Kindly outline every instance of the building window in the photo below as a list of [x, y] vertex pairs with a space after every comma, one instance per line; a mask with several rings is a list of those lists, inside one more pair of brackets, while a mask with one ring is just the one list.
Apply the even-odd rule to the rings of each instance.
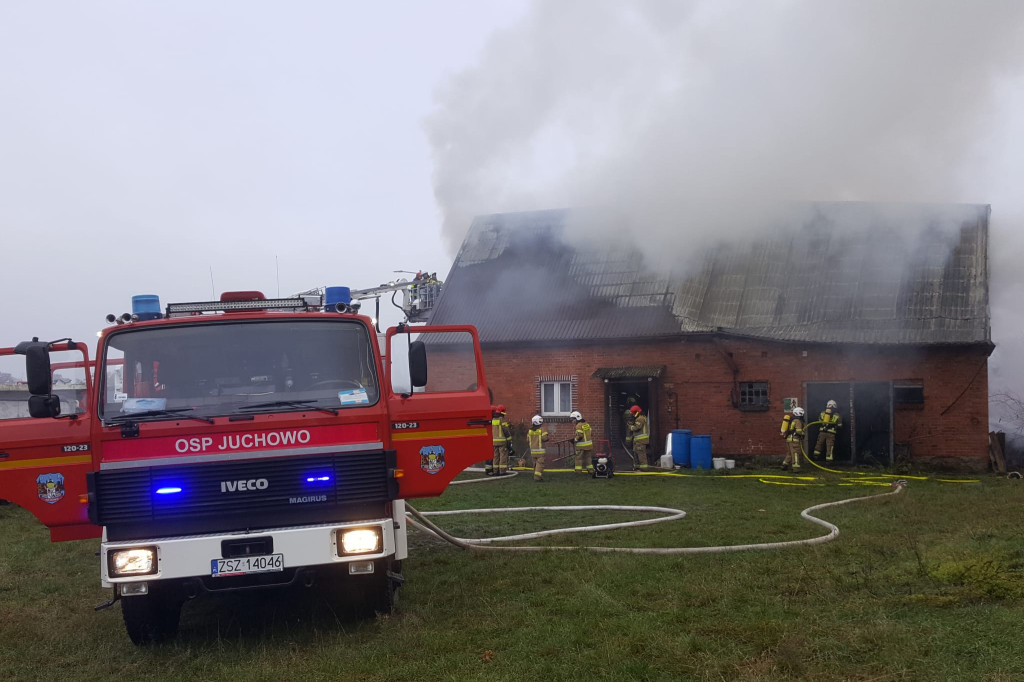
[[574, 409], [578, 401], [576, 376], [550, 376], [537, 378], [537, 395], [540, 414], [546, 417], [561, 417], [566, 418]]
[[894, 382], [893, 387], [893, 401], [896, 406], [914, 406], [923, 405], [924, 401], [923, 383], [913, 382], [908, 381], [906, 382]]
[[741, 382], [739, 385], [739, 408], [747, 410], [767, 410], [769, 407], [769, 386], [768, 382]]

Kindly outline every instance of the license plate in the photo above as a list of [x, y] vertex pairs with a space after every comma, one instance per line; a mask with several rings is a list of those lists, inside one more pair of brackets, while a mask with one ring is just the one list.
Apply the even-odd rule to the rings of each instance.
[[284, 564], [283, 559], [283, 554], [274, 554], [270, 555], [251, 556], [227, 559], [211, 559], [211, 576], [216, 577], [222, 577], [279, 571], [283, 571]]

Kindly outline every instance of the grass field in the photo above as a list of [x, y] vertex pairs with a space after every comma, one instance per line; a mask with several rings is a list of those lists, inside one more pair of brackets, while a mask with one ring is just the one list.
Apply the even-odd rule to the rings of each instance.
[[[97, 541], [49, 544], [47, 532], [20, 508], [0, 506], [0, 679], [5, 680], [278, 680], [931, 680], [1023, 680], [1024, 672], [1024, 484], [985, 477], [979, 485], [915, 481], [901, 495], [824, 510], [819, 515], [841, 527], [835, 543], [786, 550], [691, 556], [600, 554], [583, 551], [528, 553], [469, 553], [414, 531], [397, 613], [365, 621], [330, 606], [316, 589], [204, 598], [185, 605], [180, 637], [171, 645], [137, 650], [124, 634], [119, 607], [95, 613], [92, 607], [109, 597], [98, 585]], [[649, 527], [544, 539], [547, 544], [661, 547], [751, 543], [812, 537], [826, 531], [799, 518], [799, 510], [817, 503], [886, 491], [882, 488], [840, 487], [838, 478], [820, 478], [821, 487], [776, 486], [728, 476], [591, 479], [566, 473], [536, 485], [527, 474], [499, 481], [450, 487], [442, 498], [413, 502], [421, 510], [531, 505], [640, 504], [679, 507], [689, 512], [685, 519]], [[520, 515], [442, 517], [434, 521], [459, 536], [476, 537], [643, 517], [625, 512], [537, 512]]]

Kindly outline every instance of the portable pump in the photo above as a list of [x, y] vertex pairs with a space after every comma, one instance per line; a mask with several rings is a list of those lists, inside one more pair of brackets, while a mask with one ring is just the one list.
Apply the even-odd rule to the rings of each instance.
[[610, 478], [614, 476], [614, 462], [610, 455], [606, 454], [599, 454], [593, 458], [592, 478]]

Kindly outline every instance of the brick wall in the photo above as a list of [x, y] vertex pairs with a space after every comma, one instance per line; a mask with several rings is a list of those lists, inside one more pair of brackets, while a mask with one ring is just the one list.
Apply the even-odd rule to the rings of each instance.
[[[665, 435], [676, 423], [675, 407], [666, 394], [673, 390], [678, 396], [678, 425], [699, 434], [711, 434], [715, 456], [783, 455], [785, 445], [778, 435], [783, 397], [796, 397], [806, 406], [805, 383], [832, 381], [846, 382], [918, 380], [924, 383], [924, 405], [894, 409], [894, 441], [910, 443], [915, 460], [981, 470], [987, 466], [987, 349], [942, 347], [901, 349], [888, 347], [802, 345], [704, 337], [661, 341], [565, 347], [484, 347], [486, 375], [495, 401], [506, 404], [511, 422], [526, 424], [539, 410], [535, 377], [549, 375], [578, 375], [578, 403], [574, 405], [592, 423], [596, 438], [605, 434], [604, 382], [591, 376], [598, 367], [631, 366], [666, 366], [664, 373], [655, 385], [659, 392], [652, 445], [657, 455], [663, 448]], [[732, 407], [733, 367], [737, 368], [737, 381], [767, 381], [770, 385], [770, 410], [763, 412], [744, 412]], [[547, 421], [558, 433], [569, 426]], [[809, 405], [812, 415], [822, 408]]]

